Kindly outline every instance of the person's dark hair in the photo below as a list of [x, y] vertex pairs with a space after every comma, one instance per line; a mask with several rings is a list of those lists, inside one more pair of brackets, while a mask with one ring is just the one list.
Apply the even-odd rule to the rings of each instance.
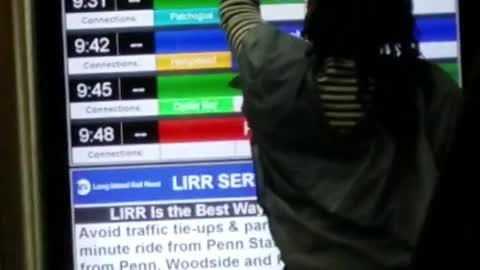
[[307, 13], [304, 29], [304, 37], [312, 43], [312, 52], [320, 64], [328, 57], [338, 57], [354, 59], [357, 64], [360, 87], [363, 92], [368, 88], [368, 78], [375, 79], [375, 92], [370, 112], [372, 117], [395, 136], [402, 139], [413, 138], [417, 135], [418, 127], [418, 111], [416, 97], [419, 86], [424, 78], [425, 61], [421, 60], [418, 42], [416, 36], [416, 22], [414, 17], [412, 0], [309, 0], [307, 6]]

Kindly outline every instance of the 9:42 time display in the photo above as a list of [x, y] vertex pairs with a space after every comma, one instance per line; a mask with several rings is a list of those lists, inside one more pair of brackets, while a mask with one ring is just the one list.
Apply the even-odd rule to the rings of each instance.
[[73, 35], [68, 37], [68, 56], [71, 57], [98, 56], [111, 56], [117, 54], [117, 49], [116, 34], [104, 34], [100, 35]]

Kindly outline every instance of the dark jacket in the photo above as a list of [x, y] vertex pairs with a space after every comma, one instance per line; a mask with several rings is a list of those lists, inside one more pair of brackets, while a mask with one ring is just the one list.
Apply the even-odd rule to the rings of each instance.
[[[479, 111], [478, 105], [480, 84], [480, 53], [469, 61], [475, 62], [471, 80], [469, 75], [464, 77], [469, 80], [464, 82], [466, 88], [463, 95], [465, 100], [460, 120], [458, 124], [454, 143], [438, 185], [437, 189], [421, 239], [415, 261], [415, 269], [433, 269], [441, 267], [446, 267], [452, 269], [459, 269], [472, 267], [470, 265], [478, 262], [478, 249], [471, 246], [479, 242], [479, 228], [477, 216], [479, 202], [477, 183], [479, 176], [477, 156], [480, 150], [480, 131], [477, 127]], [[467, 69], [465, 73], [471, 72]]]
[[456, 83], [444, 72], [433, 64], [429, 66], [429, 89], [419, 89], [418, 100], [421, 120], [416, 142], [409, 146], [400, 148], [392, 136], [380, 128], [368, 135], [347, 143], [337, 139], [329, 133], [322, 115], [321, 105], [316, 98], [317, 86], [311, 63], [306, 55], [310, 47], [309, 43], [282, 33], [270, 25], [262, 25], [249, 32], [245, 38], [238, 58], [240, 69], [240, 79], [245, 98], [243, 111], [253, 132], [253, 151], [258, 183], [259, 202], [267, 213], [273, 238], [282, 252], [282, 259], [290, 270], [342, 270], [405, 269], [410, 266], [435, 190], [442, 163], [449, 151], [456, 124], [457, 116], [461, 108], [461, 93]]

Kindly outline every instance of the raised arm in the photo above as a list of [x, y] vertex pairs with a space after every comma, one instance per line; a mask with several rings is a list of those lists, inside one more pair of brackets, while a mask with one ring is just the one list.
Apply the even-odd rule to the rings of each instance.
[[221, 25], [227, 35], [233, 54], [237, 57], [242, 45], [242, 40], [248, 32], [250, 30], [262, 23], [262, 20], [260, 10], [260, 4], [259, 0], [221, 0], [220, 11], [221, 21]]

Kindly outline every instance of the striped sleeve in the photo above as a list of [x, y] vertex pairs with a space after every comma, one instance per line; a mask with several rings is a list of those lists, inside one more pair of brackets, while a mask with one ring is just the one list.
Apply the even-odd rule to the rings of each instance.
[[243, 39], [248, 32], [250, 30], [262, 23], [259, 0], [221, 0], [220, 9], [221, 25], [227, 35], [233, 54], [237, 56], [241, 48]]

